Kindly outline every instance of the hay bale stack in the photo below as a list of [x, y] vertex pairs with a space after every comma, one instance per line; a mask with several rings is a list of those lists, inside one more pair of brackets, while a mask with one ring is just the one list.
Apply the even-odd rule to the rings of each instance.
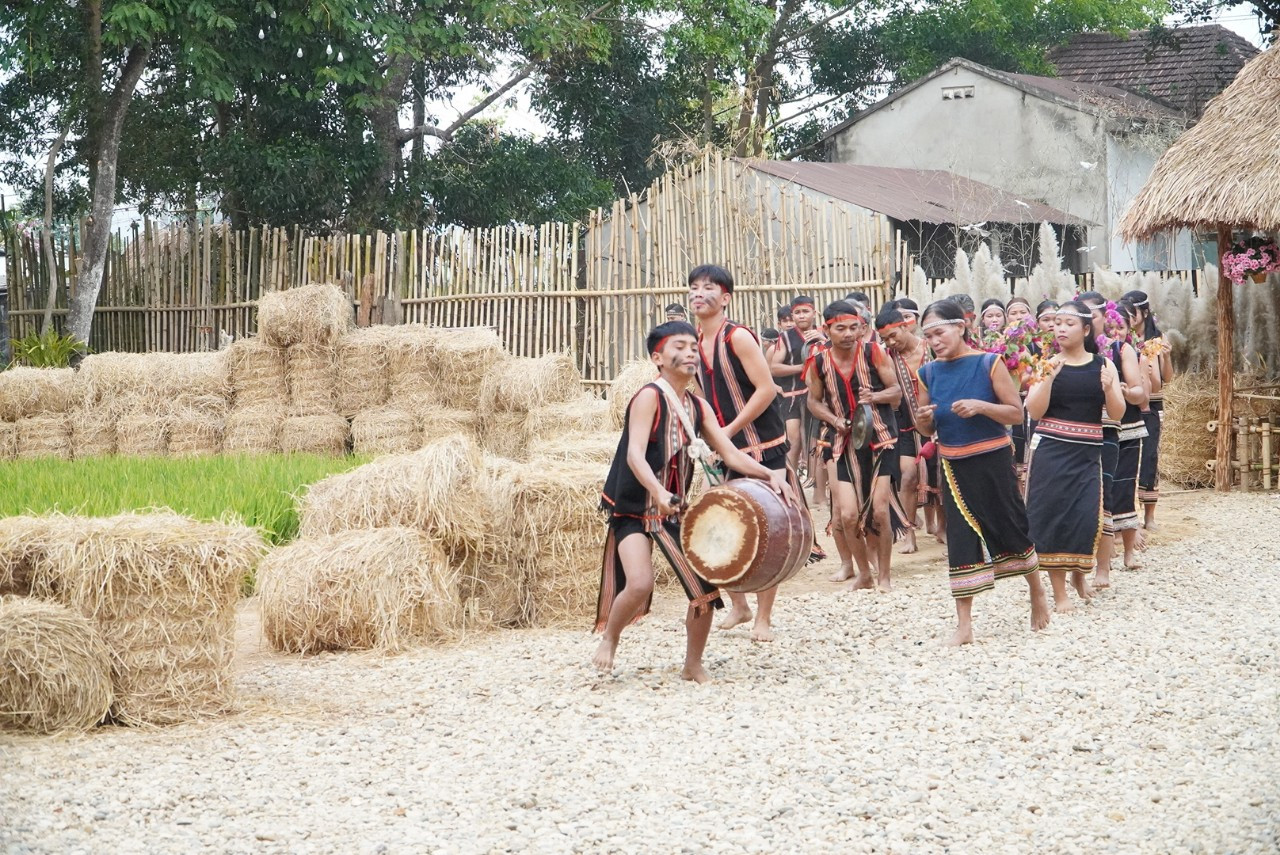
[[126, 414], [166, 416], [175, 409], [195, 409], [220, 417], [225, 414], [231, 392], [228, 354], [219, 352], [181, 354], [161, 353], [102, 353], [87, 357], [79, 368], [80, 407], [90, 412], [118, 417]]
[[467, 328], [440, 330], [430, 356], [435, 375], [438, 379], [436, 385], [439, 396], [446, 406], [458, 409], [477, 410], [486, 376], [500, 369], [510, 361], [501, 339], [495, 331], [487, 327]]
[[412, 453], [385, 456], [348, 472], [331, 476], [310, 486], [300, 502], [300, 536], [308, 539], [347, 530], [388, 527], [406, 527], [421, 530], [453, 552], [465, 552], [479, 542], [484, 532], [483, 511], [479, 504], [476, 484], [481, 462], [475, 443], [459, 434], [433, 442]]
[[611, 383], [607, 397], [614, 430], [621, 430], [624, 425], [626, 409], [634, 395], [645, 385], [656, 380], [659, 371], [649, 359], [630, 361], [623, 366]]
[[283, 419], [280, 437], [280, 450], [286, 453], [304, 453], [335, 456], [347, 454], [350, 437], [350, 423], [338, 414], [323, 415], [295, 416]]
[[532, 609], [531, 620], [536, 625], [566, 625], [589, 626], [597, 598], [600, 567], [600, 546], [603, 542], [604, 524], [599, 509], [600, 491], [608, 471], [604, 464], [565, 463], [554, 467], [528, 465], [521, 467], [514, 479], [514, 533], [525, 546], [527, 588]]
[[338, 411], [345, 416], [352, 417], [363, 411], [379, 408], [388, 402], [390, 394], [388, 361], [390, 344], [394, 337], [393, 328], [379, 325], [355, 330], [341, 337], [337, 345], [337, 397]]
[[121, 455], [144, 457], [166, 455], [168, 451], [169, 435], [169, 419], [149, 412], [132, 412], [121, 416], [116, 424], [116, 437], [117, 453]]
[[68, 417], [64, 414], [45, 414], [22, 418], [15, 423], [16, 435], [16, 457], [24, 459], [39, 458], [48, 458], [71, 459], [71, 430]]
[[107, 647], [88, 618], [54, 603], [17, 597], [0, 597], [0, 729], [41, 734], [91, 729], [107, 715], [112, 702], [111, 661]]
[[547, 438], [531, 440], [528, 449], [529, 458], [531, 462], [543, 461], [551, 465], [567, 462], [599, 463], [606, 464], [611, 463], [618, 448], [619, 438], [612, 434], [574, 432]]
[[338, 377], [337, 350], [330, 346], [305, 343], [290, 346], [287, 351], [285, 379], [289, 398], [288, 416], [309, 416], [332, 415], [338, 413], [338, 399], [337, 395]]
[[567, 353], [555, 353], [535, 358], [512, 358], [495, 365], [484, 378], [480, 398], [482, 412], [516, 412], [525, 414], [548, 405], [571, 401], [583, 394], [582, 378]]
[[515, 477], [521, 465], [507, 459], [486, 454], [482, 461], [477, 486], [485, 526], [476, 548], [467, 553], [462, 563], [460, 585], [462, 599], [469, 626], [477, 628], [509, 628], [529, 625], [531, 610], [525, 576], [527, 562], [520, 560], [522, 545], [516, 540], [514, 526]]
[[174, 456], [185, 457], [217, 455], [222, 450], [225, 421], [215, 416], [210, 416], [197, 410], [179, 410], [170, 417], [168, 432], [168, 452]]
[[281, 438], [285, 420], [281, 405], [261, 405], [232, 411], [224, 421], [223, 448], [226, 452], [253, 454], [279, 453], [281, 447]]
[[285, 374], [286, 350], [268, 344], [259, 337], [234, 341], [227, 350], [232, 401], [236, 410], [243, 410], [265, 405], [279, 406], [287, 397]]
[[16, 423], [0, 421], [0, 461], [6, 461], [15, 459], [17, 455], [17, 430]]
[[416, 449], [422, 446], [422, 434], [418, 420], [410, 413], [391, 407], [362, 411], [352, 420], [351, 429], [354, 453], [361, 454], [405, 453]]
[[78, 377], [72, 369], [50, 369], [15, 367], [0, 372], [0, 421], [16, 422], [22, 419], [51, 414], [64, 414], [68, 412], [78, 394]]
[[439, 406], [429, 408], [417, 414], [417, 420], [423, 443], [458, 434], [462, 434], [473, 440], [478, 439], [479, 431], [479, 420], [475, 411], [455, 409]]
[[551, 439], [567, 433], [583, 433], [590, 434], [611, 433], [613, 429], [609, 402], [584, 393], [566, 402], [552, 404], [532, 410], [527, 417], [525, 431], [531, 442], [543, 439]]
[[288, 347], [302, 343], [335, 346], [339, 338], [354, 328], [354, 310], [352, 302], [341, 289], [332, 284], [311, 284], [262, 294], [258, 302], [258, 331], [264, 342], [277, 347]]
[[312, 539], [304, 539], [273, 551], [261, 563], [258, 574], [264, 633], [272, 647], [285, 652], [305, 654], [328, 650], [402, 649], [416, 642], [450, 637], [462, 626], [457, 577], [440, 545], [416, 529], [395, 527], [345, 531]]
[[44, 517], [23, 516], [0, 518], [0, 595], [13, 595], [28, 596], [32, 594], [37, 569], [46, 559], [46, 547], [49, 539], [61, 524], [62, 517]]
[[70, 414], [71, 445], [74, 456], [78, 459], [82, 458], [114, 455], [117, 451], [117, 421], [115, 416], [105, 411], [78, 408]]
[[527, 414], [518, 412], [486, 412], [477, 422], [481, 444], [486, 452], [522, 461], [527, 460], [530, 441]]
[[1217, 418], [1219, 389], [1216, 375], [1200, 372], [1193, 372], [1177, 376], [1164, 387], [1165, 408], [1160, 441], [1159, 474], [1162, 479], [1190, 488], [1208, 487], [1213, 484], [1213, 474], [1206, 464], [1216, 456], [1216, 435], [1207, 430], [1207, 424]]

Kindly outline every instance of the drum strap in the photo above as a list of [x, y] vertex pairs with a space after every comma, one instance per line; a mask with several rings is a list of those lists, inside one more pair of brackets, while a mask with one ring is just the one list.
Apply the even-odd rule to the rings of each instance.
[[668, 408], [676, 414], [688, 440], [686, 448], [691, 458], [698, 461], [712, 486], [719, 485], [720, 477], [710, 465], [711, 449], [695, 430], [689, 412], [680, 402], [673, 387], [663, 378], [659, 377], [654, 383], [662, 392], [668, 403]]

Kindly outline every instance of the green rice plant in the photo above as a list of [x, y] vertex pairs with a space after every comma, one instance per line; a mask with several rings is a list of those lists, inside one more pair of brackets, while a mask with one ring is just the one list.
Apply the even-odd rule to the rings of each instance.
[[86, 352], [86, 346], [73, 336], [60, 334], [55, 330], [51, 329], [42, 334], [32, 333], [20, 339], [12, 339], [13, 364], [39, 368], [56, 368], [68, 366], [73, 355]]

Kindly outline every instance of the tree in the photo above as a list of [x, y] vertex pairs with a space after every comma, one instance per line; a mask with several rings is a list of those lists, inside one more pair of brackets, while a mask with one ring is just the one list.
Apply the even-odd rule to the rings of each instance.
[[1211, 21], [1221, 12], [1239, 10], [1251, 12], [1258, 20], [1259, 32], [1274, 44], [1277, 34], [1280, 30], [1280, 0], [1172, 0], [1170, 10], [1177, 20], [1188, 23], [1201, 23]]

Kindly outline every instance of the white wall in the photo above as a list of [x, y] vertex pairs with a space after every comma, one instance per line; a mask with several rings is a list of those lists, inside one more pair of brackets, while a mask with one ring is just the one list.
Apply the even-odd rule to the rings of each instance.
[[1123, 241], [1116, 232], [1116, 226], [1149, 177], [1161, 152], [1132, 139], [1119, 138], [1108, 133], [1106, 162], [1109, 199], [1106, 226], [1110, 244], [1109, 251], [1111, 269], [1122, 272], [1145, 270], [1181, 270], [1190, 269], [1200, 266], [1194, 257], [1192, 234], [1186, 230], [1179, 230], [1173, 237], [1164, 234], [1142, 246]]

